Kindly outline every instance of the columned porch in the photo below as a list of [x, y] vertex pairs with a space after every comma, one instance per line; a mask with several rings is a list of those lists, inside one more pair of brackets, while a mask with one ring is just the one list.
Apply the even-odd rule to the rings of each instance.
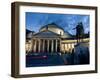
[[42, 39], [36, 38], [34, 39], [33, 40], [33, 44], [32, 51], [38, 53], [46, 52], [49, 53], [60, 52], [60, 39], [55, 39], [57, 38], [53, 39]]

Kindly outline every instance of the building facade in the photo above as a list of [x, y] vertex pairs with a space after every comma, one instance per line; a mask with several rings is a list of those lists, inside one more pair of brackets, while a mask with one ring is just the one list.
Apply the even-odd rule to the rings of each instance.
[[[52, 53], [60, 52], [61, 53], [67, 53], [72, 52], [72, 51], [77, 43], [77, 41], [75, 37], [75, 36], [72, 35], [67, 32], [65, 32], [63, 28], [60, 27], [54, 23], [52, 23], [47, 25], [46, 25], [40, 28], [39, 32], [37, 33], [32, 34], [32, 37], [30, 39], [26, 40], [26, 52], [29, 53], [27, 52], [40, 53], [45, 53], [45, 52], [53, 54]], [[88, 47], [89, 45], [89, 37], [84, 37], [81, 41], [83, 44], [84, 42], [84, 45]]]

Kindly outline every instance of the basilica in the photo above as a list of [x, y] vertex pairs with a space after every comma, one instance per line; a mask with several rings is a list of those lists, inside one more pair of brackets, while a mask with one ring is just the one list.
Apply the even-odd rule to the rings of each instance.
[[[45, 53], [50, 53], [50, 54], [58, 52], [61, 53], [67, 53], [72, 52], [72, 51], [77, 43], [77, 41], [75, 35], [71, 35], [70, 33], [64, 31], [64, 29], [59, 26], [58, 25], [54, 23], [49, 23], [51, 24], [48, 24], [44, 26], [41, 27], [37, 33], [36, 33], [32, 31], [27, 32], [26, 35], [26, 45], [25, 43], [26, 53], [30, 54], [29, 53], [29, 52], [38, 53], [43, 53], [47, 52]], [[89, 34], [84, 34], [84, 36], [82, 40], [81, 41], [83, 44], [84, 42], [84, 45], [88, 47], [89, 45]]]

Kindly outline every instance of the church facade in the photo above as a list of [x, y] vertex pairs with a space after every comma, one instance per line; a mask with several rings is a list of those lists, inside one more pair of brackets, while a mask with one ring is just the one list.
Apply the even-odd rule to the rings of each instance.
[[[28, 52], [41, 53], [46, 53], [44, 52], [50, 53], [52, 53], [50, 54], [58, 52], [61, 53], [66, 53], [73, 52], [71, 51], [75, 49], [74, 48], [77, 43], [76, 37], [72, 35], [67, 32], [65, 32], [63, 28], [59, 27], [57, 24], [53, 23], [46, 25], [40, 28], [39, 32], [37, 33], [35, 33], [31, 34], [31, 37], [26, 39], [26, 44], [25, 46], [27, 54]], [[88, 47], [89, 45], [89, 36], [86, 36], [80, 41], [85, 44], [83, 45]], [[26, 37], [28, 37], [27, 35]]]

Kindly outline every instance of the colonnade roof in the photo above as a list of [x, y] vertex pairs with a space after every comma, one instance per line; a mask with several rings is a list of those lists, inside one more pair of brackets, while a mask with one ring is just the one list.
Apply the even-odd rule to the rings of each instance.
[[65, 33], [60, 37], [63, 38], [72, 38], [73, 36], [67, 32], [63, 32]]

